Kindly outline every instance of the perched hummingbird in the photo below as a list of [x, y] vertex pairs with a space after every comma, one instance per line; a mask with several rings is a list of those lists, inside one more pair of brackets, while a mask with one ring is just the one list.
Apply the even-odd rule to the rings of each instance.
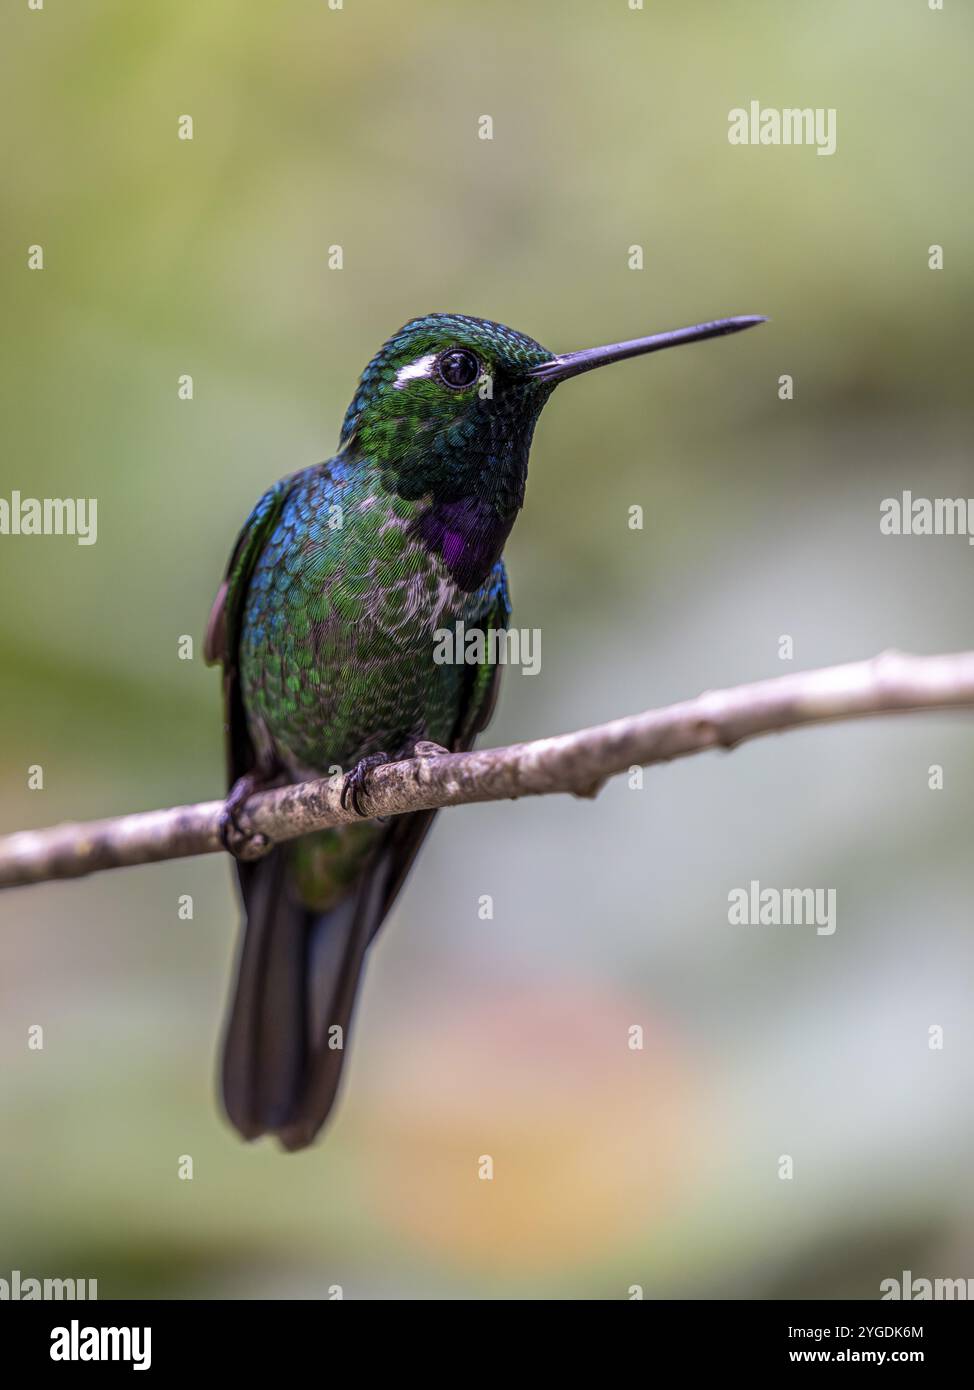
[[[238, 856], [246, 840], [236, 818], [248, 796], [261, 787], [344, 772], [342, 800], [358, 811], [371, 768], [386, 761], [468, 748], [491, 719], [500, 667], [434, 663], [434, 632], [462, 621], [468, 629], [504, 629], [511, 614], [502, 551], [524, 498], [530, 444], [538, 416], [557, 383], [591, 369], [660, 349], [736, 332], [765, 320], [742, 316], [557, 356], [526, 335], [494, 322], [457, 314], [432, 314], [412, 320], [387, 341], [365, 369], [345, 418], [336, 456], [277, 482], [258, 502], [240, 534], [208, 622], [206, 658], [223, 666], [230, 790], [223, 821], [223, 843]], [[436, 813], [420, 811], [383, 822], [368, 818], [279, 845], [261, 859], [236, 863], [246, 920], [224, 1043], [222, 1091], [228, 1117], [246, 1139], [273, 1133], [289, 1151], [307, 1147], [326, 1120], [337, 1092], [356, 992], [367, 949], [393, 902]]]

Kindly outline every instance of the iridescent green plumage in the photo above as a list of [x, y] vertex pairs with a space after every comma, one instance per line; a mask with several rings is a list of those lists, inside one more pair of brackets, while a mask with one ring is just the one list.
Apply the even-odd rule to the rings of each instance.
[[[370, 760], [410, 756], [419, 742], [464, 749], [488, 721], [499, 669], [436, 661], [436, 634], [443, 629], [501, 629], [510, 617], [502, 549], [523, 501], [529, 451], [536, 419], [557, 381], [609, 360], [746, 326], [745, 320], [702, 326], [669, 340], [654, 338], [557, 358], [533, 340], [502, 325], [461, 315], [431, 315], [412, 321], [388, 341], [365, 370], [345, 420], [336, 457], [276, 483], [258, 503], [240, 536], [210, 619], [206, 655], [224, 666], [231, 796], [228, 808], [262, 781], [342, 773], [357, 790]], [[367, 951], [433, 818], [428, 812], [325, 831], [275, 849], [264, 859], [237, 865], [248, 920], [225, 1044], [223, 1086], [227, 1113], [246, 1138], [272, 1131], [289, 1148], [304, 1147], [319, 1129], [334, 1101], [359, 974]]]
[[396, 751], [417, 738], [449, 744], [469, 698], [469, 672], [462, 666], [433, 664], [433, 632], [460, 619], [480, 627], [506, 624], [503, 569], [499, 561], [475, 590], [462, 591], [414, 528], [422, 506], [389, 493], [371, 462], [350, 463], [340, 457], [295, 476], [251, 573], [241, 620], [239, 662], [243, 698], [252, 735], [260, 748], [273, 748], [293, 774], [320, 773], [337, 763], [347, 770], [368, 753]]
[[[368, 366], [345, 420], [338, 456], [275, 484], [258, 503], [241, 534], [211, 621], [208, 655], [225, 663], [231, 782], [250, 772], [295, 779], [349, 770], [372, 755], [408, 756], [418, 741], [465, 748], [489, 717], [497, 670], [435, 662], [435, 633], [462, 621], [470, 628], [503, 629], [509, 618], [506, 578], [499, 554], [522, 499], [533, 422], [551, 389], [513, 375], [552, 356], [531, 340], [498, 325], [456, 316], [431, 316], [401, 329]], [[319, 833], [274, 851], [269, 861], [238, 866], [249, 922], [225, 1056], [224, 1094], [231, 1117], [245, 1135], [274, 1130], [290, 1148], [308, 1142], [323, 1117], [321, 1088], [311, 1117], [301, 1112], [315, 1051], [307, 1039], [311, 1004], [298, 1002], [317, 940], [338, 939], [337, 960], [360, 959], [392, 898], [433, 817], [407, 816], [391, 827], [372, 822]], [[476, 353], [476, 378], [456, 388], [415, 371], [414, 365], [453, 347]], [[284, 982], [275, 1017], [267, 1006], [265, 978], [277, 959]], [[337, 1082], [342, 1052], [332, 1048], [324, 1091]], [[347, 1012], [327, 1003], [329, 1022], [347, 1029]], [[267, 1084], [261, 1080], [267, 1053], [282, 1052]], [[367, 892], [373, 879], [385, 884], [380, 892]]]

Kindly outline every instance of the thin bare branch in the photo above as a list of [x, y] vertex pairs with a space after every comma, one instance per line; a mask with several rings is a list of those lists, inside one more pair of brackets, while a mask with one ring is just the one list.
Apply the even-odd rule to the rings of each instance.
[[[735, 688], [707, 692], [694, 699], [570, 733], [506, 747], [412, 759], [375, 768], [362, 799], [371, 815], [387, 817], [420, 810], [557, 793], [594, 796], [606, 780], [635, 766], [649, 766], [718, 747], [729, 748], [757, 736], [810, 725], [895, 712], [974, 707], [974, 652], [921, 657], [889, 651], [871, 660], [789, 675]], [[221, 851], [218, 828], [223, 802], [210, 802], [13, 834], [0, 839], [0, 888], [82, 876], [102, 870]], [[250, 799], [240, 823], [274, 843], [358, 818], [340, 806], [341, 778], [337, 777], [259, 793]]]

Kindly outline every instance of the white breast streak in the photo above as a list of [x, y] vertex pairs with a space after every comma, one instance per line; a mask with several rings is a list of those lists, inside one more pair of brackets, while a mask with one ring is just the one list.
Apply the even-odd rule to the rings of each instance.
[[426, 378], [430, 376], [437, 354], [432, 353], [402, 367], [397, 373], [394, 384], [396, 389], [402, 389], [410, 380]]

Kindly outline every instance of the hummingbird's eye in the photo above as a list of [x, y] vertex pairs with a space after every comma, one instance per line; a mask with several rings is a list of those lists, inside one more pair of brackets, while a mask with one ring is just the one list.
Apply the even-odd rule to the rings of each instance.
[[480, 361], [474, 353], [465, 349], [457, 348], [444, 352], [437, 364], [438, 374], [444, 383], [453, 388], [462, 388], [471, 385], [478, 379], [480, 372]]

